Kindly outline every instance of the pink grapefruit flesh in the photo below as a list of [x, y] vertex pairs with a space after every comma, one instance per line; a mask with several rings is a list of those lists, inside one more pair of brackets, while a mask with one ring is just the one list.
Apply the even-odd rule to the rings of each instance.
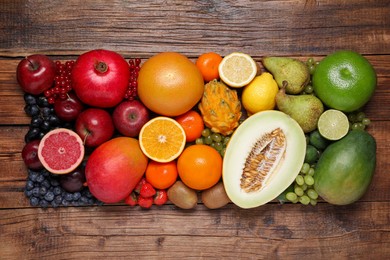
[[81, 163], [83, 159], [85, 151], [84, 146], [82, 140], [77, 133], [71, 130], [64, 128], [59, 128], [51, 131], [46, 134], [42, 139], [38, 148], [38, 155], [39, 159], [45, 168], [50, 172], [56, 174], [64, 174], [69, 173], [76, 169]]

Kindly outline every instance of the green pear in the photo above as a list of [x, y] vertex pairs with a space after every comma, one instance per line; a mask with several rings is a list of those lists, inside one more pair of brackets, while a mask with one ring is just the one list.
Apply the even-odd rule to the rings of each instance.
[[324, 108], [323, 104], [320, 99], [313, 95], [306, 94], [298, 95], [287, 95], [283, 86], [277, 94], [275, 98], [278, 109], [283, 112], [287, 114], [297, 121], [305, 133], [311, 132], [317, 128], [318, 119], [323, 112]]
[[285, 80], [288, 84], [286, 88], [286, 93], [291, 94], [296, 94], [301, 93], [310, 80], [310, 73], [308, 67], [301, 61], [293, 58], [281, 57], [265, 57], [262, 61], [264, 66], [274, 77], [280, 89], [283, 87], [283, 83]]

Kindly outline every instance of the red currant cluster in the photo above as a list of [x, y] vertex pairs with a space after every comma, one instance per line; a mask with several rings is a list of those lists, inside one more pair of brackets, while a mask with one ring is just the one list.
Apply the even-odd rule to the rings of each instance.
[[127, 91], [125, 95], [125, 99], [130, 100], [134, 100], [137, 96], [137, 85], [138, 85], [137, 81], [140, 68], [141, 59], [137, 58], [135, 59], [129, 59], [130, 76], [129, 85]]
[[55, 61], [56, 67], [56, 75], [54, 79], [54, 83], [53, 87], [44, 91], [44, 95], [47, 99], [50, 104], [54, 104], [56, 100], [66, 100], [68, 96], [67, 97], [67, 93], [71, 91], [72, 88], [71, 83], [71, 72], [75, 61], [71, 60], [72, 61], [67, 61], [64, 63], [59, 62], [61, 61]]

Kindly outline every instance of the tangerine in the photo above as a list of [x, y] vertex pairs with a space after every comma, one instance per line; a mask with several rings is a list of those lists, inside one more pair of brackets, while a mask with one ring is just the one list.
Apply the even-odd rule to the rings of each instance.
[[222, 173], [222, 158], [220, 154], [213, 148], [207, 145], [198, 144], [186, 147], [180, 156], [179, 156], [177, 164], [178, 172], [180, 178], [184, 184], [193, 189], [198, 190], [204, 190], [209, 188], [213, 186], [220, 180]]
[[222, 60], [222, 57], [218, 54], [214, 52], [208, 52], [210, 53], [205, 53], [199, 56], [197, 60], [196, 61], [196, 65], [201, 72], [204, 80], [205, 81], [207, 82], [215, 79], [219, 79], [219, 74], [218, 67]]
[[168, 163], [162, 163], [150, 160], [149, 162], [145, 173], [146, 181], [150, 183], [154, 188], [161, 189], [166, 189], [173, 185], [176, 181], [178, 176], [177, 165], [176, 161], [166, 162]]
[[138, 81], [138, 95], [143, 104], [155, 113], [165, 116], [177, 116], [183, 114], [196, 105], [203, 95], [204, 87], [204, 81], [201, 73], [194, 63], [185, 56], [175, 52], [163, 52], [152, 57], [143, 64], [139, 72]]
[[186, 141], [188, 142], [192, 142], [194, 141], [202, 135], [202, 131], [204, 130], [204, 122], [202, 116], [197, 112], [193, 110], [191, 110], [179, 116], [174, 119], [183, 127], [186, 135]]

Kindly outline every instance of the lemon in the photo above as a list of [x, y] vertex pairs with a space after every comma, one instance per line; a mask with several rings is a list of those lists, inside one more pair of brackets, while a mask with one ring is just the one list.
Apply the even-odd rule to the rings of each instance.
[[318, 130], [321, 135], [325, 138], [329, 140], [335, 141], [340, 139], [344, 137], [348, 133], [349, 129], [349, 121], [347, 116], [342, 112], [338, 110], [333, 109], [329, 109], [322, 113], [318, 121]]
[[244, 87], [242, 94], [242, 103], [245, 109], [251, 114], [266, 110], [270, 110], [274, 109], [276, 104], [275, 101], [275, 97], [279, 90], [277, 83], [271, 74], [267, 72], [263, 72], [260, 76], [255, 77], [250, 83], [250, 84]]
[[250, 83], [253, 80], [257, 73], [257, 64], [250, 55], [244, 53], [238, 52], [234, 52], [224, 57], [218, 67], [219, 75], [221, 80], [230, 87], [239, 88], [243, 87]]
[[312, 80], [314, 90], [316, 94], [327, 107], [347, 112], [352, 112], [362, 107], [369, 101], [375, 90], [377, 80], [375, 70], [367, 59], [358, 53], [346, 50], [340, 50], [329, 55], [322, 60], [315, 69]]

